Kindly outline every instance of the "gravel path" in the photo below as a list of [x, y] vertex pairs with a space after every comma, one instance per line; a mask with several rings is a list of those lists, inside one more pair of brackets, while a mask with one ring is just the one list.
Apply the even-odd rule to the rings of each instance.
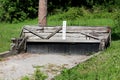
[[20, 80], [21, 77], [27, 75], [31, 75], [33, 74], [35, 69], [34, 67], [41, 66], [43, 67], [39, 68], [46, 74], [48, 75], [48, 79], [46, 80], [51, 80], [55, 75], [59, 74], [62, 69], [65, 68], [71, 68], [75, 66], [81, 62], [91, 56], [81, 55], [66, 55], [50, 54], [32, 54], [24, 53], [26, 54], [21, 54], [13, 56], [7, 58], [2, 61], [0, 61], [0, 80]]

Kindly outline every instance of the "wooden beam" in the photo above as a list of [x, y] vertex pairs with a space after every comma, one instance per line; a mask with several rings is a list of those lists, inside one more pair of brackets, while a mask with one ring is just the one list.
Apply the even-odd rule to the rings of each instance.
[[42, 39], [43, 39], [45, 38], [41, 36], [30, 30], [26, 28], [24, 28], [24, 29], [37, 36]]
[[100, 39], [99, 38], [92, 35], [81, 32], [80, 31], [81, 34], [86, 35], [86, 36], [97, 40], [102, 40]]
[[60, 27], [60, 28], [56, 30], [56, 31], [49, 35], [48, 35], [46, 39], [49, 39], [62, 29], [62, 27]]
[[[17, 48], [20, 49], [20, 47], [24, 44], [26, 39], [28, 38], [26, 37], [24, 37], [20, 43], [19, 43]], [[23, 45], [23, 47], [24, 47], [24, 46]]]

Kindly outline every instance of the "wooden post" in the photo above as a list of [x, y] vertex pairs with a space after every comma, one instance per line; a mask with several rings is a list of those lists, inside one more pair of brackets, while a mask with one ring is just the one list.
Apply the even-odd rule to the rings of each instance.
[[47, 17], [46, 19], [47, 13], [47, 0], [39, 0], [39, 4], [38, 17], [38, 22], [40, 27], [44, 27], [47, 26]]

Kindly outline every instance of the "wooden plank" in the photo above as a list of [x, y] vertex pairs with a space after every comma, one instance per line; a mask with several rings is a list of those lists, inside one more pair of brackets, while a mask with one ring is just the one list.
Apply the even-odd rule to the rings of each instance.
[[51, 40], [40, 40], [34, 39], [36, 40], [30, 39], [28, 39], [27, 42], [50, 42], [57, 43], [55, 42], [64, 43], [100, 43], [102, 41], [98, 40], [78, 40], [70, 39], [72, 40], [68, 39], [64, 40], [60, 39], [62, 40], [58, 39], [53, 40], [49, 39]]
[[[84, 41], [85, 37], [87, 39], [86, 37], [90, 37], [88, 38], [93, 39], [100, 40], [104, 38], [105, 39], [107, 39], [107, 35], [109, 34], [108, 29], [110, 28], [106, 27], [67, 27], [67, 38], [72, 39], [73, 38], [77, 39], [77, 37], [79, 41], [79, 39], [83, 39]], [[49, 39], [50, 38], [55, 39], [53, 38], [57, 39], [55, 38], [61, 39], [62, 38], [62, 34], [60, 30], [59, 32], [60, 27], [44, 27], [44, 34], [42, 31], [40, 33], [39, 30], [43, 30], [43, 28], [38, 27], [36, 28], [26, 27], [29, 29], [33, 32], [38, 35], [40, 35], [40, 37], [43, 37], [39, 40], [44, 39]], [[33, 36], [36, 36], [28, 31], [28, 33], [25, 33], [25, 36], [29, 36], [31, 40], [33, 37], [33, 39], [37, 39], [37, 38]], [[27, 31], [26, 28], [25, 30]], [[104, 32], [106, 33], [103, 33]]]
[[52, 37], [53, 36], [63, 28], [61, 27], [54, 32], [46, 37], [45, 39], [48, 39]]
[[[85, 35], [83, 35], [79, 33], [80, 34], [74, 33], [76, 34], [67, 33], [66, 37], [69, 38], [67, 37], [74, 38], [78, 38], [78, 39], [82, 37], [85, 37]], [[52, 37], [50, 38], [54, 38], [57, 37], [61, 39], [62, 39], [62, 33], [57, 33]], [[26, 33], [28, 34], [24, 34], [30, 38], [31, 37], [35, 37], [40, 38], [30, 33]], [[51, 34], [45, 33], [40, 33], [42, 34], [38, 33], [42, 36], [47, 37], [49, 35]]]
[[[72, 26], [67, 26], [67, 28], [71, 30], [75, 29], [88, 30], [97, 30], [108, 29], [110, 27], [89, 27], [77, 26], [76, 27]], [[59, 28], [60, 27], [62, 26], [50, 27], [43, 27], [45, 28], [37, 27], [33, 27], [27, 26], [24, 28], [31, 29], [39, 29], [43, 30], [41, 29], [48, 30], [55, 30]]]
[[[75, 29], [77, 30], [74, 29], [73, 31], [71, 30], [66, 30], [66, 33], [78, 33], [82, 32], [89, 33], [94, 33], [92, 32], [97, 33], [108, 33], [107, 30], [100, 30], [102, 31], [98, 30], [79, 30]], [[56, 31], [54, 30], [49, 30], [39, 31], [35, 31], [34, 29], [34, 32], [39, 33], [52, 33]], [[29, 33], [29, 31], [25, 30], [24, 29], [23, 33]], [[60, 31], [57, 33], [62, 33], [62, 31]]]
[[[90, 38], [86, 39], [86, 37], [79, 37], [81, 38], [74, 37], [70, 38], [72, 37], [68, 37], [65, 39], [77, 40], [75, 41], [79, 40], [77, 41], [82, 40], [96, 40], [91, 38], [89, 39]], [[63, 38], [59, 37], [52, 37], [48, 40], [61, 40]], [[41, 40], [39, 41], [43, 40], [37, 37], [30, 37], [27, 39], [34, 40]], [[47, 39], [46, 38], [46, 40], [47, 40]]]
[[[67, 26], [67, 28], [74, 29], [74, 28], [77, 29], [89, 29], [89, 30], [93, 29], [91, 30], [96, 29], [106, 29], [104, 28], [108, 29], [110, 27], [106, 27], [102, 26], [104, 27], [100, 26], [101, 27], [97, 26], [98, 27], [92, 26], [94, 27], [86, 26]], [[27, 25], [24, 27], [32, 29], [43, 29], [42, 27], [36, 26], [31, 26]], [[50, 26], [52, 27], [44, 27], [44, 29], [45, 29], [48, 30], [46, 29], [51, 30], [49, 29], [54, 30], [55, 30], [61, 26], [52, 26], [54, 27]]]
[[[107, 32], [108, 31], [106, 27], [97, 27], [99, 28], [93, 27], [67, 27], [66, 31], [67, 30], [66, 32], [68, 33], [71, 32], [75, 32], [73, 33], [78, 32], [99, 32], [99, 33], [103, 32]], [[48, 33], [46, 32], [55, 32], [53, 31], [57, 29], [57, 26], [56, 28], [48, 27], [46, 28], [45, 26], [44, 31], [44, 32]], [[61, 32], [61, 31], [60, 30], [60, 32]]]
[[[66, 36], [66, 38], [72, 39], [72, 38], [85, 39], [86, 39], [86, 35], [84, 35], [80, 33], [67, 33]], [[104, 34], [97, 34], [97, 38], [101, 39], [105, 38], [103, 39], [107, 39], [107, 35], [109, 34], [106, 33]], [[25, 33], [25, 35], [32, 39], [32, 38], [35, 39], [34, 37], [36, 37], [36, 40], [38, 37], [38, 39], [40, 38], [31, 33]], [[62, 33], [56, 33], [53, 37], [49, 38], [52, 39], [56, 38], [61, 39], [62, 37]], [[40, 33], [37, 35], [40, 35], [46, 37], [51, 34], [47, 33]], [[86, 32], [85, 34], [87, 34]], [[89, 37], [88, 35], [87, 37]], [[92, 39], [91, 37], [90, 39]], [[92, 35], [91, 34], [91, 36], [92, 36]]]
[[[17, 48], [20, 49], [21, 48], [24, 43], [25, 45], [25, 41], [26, 41], [28, 37], [24, 37], [20, 43], [19, 44]], [[23, 45], [23, 47], [24, 47], [24, 46]]]
[[24, 29], [37, 36], [42, 39], [43, 39], [45, 38], [32, 31], [26, 28], [24, 28]]
[[0, 54], [0, 58], [4, 58], [8, 57], [12, 55], [10, 51], [6, 51], [1, 53]]
[[93, 53], [94, 51], [94, 53], [99, 51], [99, 43], [83, 43], [85, 44], [79, 43], [75, 44], [69, 43], [28, 43], [27, 48], [28, 46], [27, 51], [29, 53], [39, 53], [46, 54], [47, 53], [52, 54], [50, 53], [55, 54], [63, 54], [64, 55], [66, 54], [73, 55], [71, 54], [75, 55], [73, 54], [81, 55], [79, 54], [84, 55], [88, 55], [89, 53]]
[[86, 35], [86, 36], [97, 40], [102, 40], [100, 39], [99, 38], [92, 35], [83, 33], [81, 31], [81, 34]]
[[[79, 27], [67, 27], [67, 32], [82, 32], [80, 31], [85, 32], [94, 32], [92, 31], [97, 32], [108, 32], [108, 27], [81, 27], [77, 26]], [[58, 27], [44, 27], [44, 32], [46, 33], [50, 32], [54, 32], [56, 30], [60, 28]], [[33, 28], [29, 27], [29, 29], [34, 31], [37, 32], [37, 31], [42, 32], [43, 28]], [[27, 31], [22, 31], [25, 32]], [[27, 28], [28, 28], [28, 27], [27, 26]]]

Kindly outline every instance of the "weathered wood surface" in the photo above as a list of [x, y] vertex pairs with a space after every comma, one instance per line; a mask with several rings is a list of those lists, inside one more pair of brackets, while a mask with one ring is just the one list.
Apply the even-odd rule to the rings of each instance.
[[[107, 33], [103, 34], [98, 34], [97, 36], [93, 36], [95, 37], [93, 38], [89, 37], [90, 36], [92, 35], [90, 34], [87, 35], [87, 36], [80, 33], [76, 33], [72, 34], [73, 33], [67, 33], [66, 35], [66, 39], [74, 39], [87, 40], [95, 40], [93, 39], [95, 38], [99, 38], [96, 40], [99, 40], [105, 38], [106, 39], [108, 35]], [[31, 33], [26, 33], [24, 34], [30, 38], [27, 39], [34, 39], [32, 40], [37, 39], [41, 40], [42, 39], [38, 37]], [[57, 33], [49, 39], [53, 40], [51, 39], [55, 40], [58, 39], [62, 39], [62, 33]], [[40, 36], [44, 37], [48, 37], [48, 35], [52, 34], [50, 33], [38, 33]]]
[[0, 54], [0, 58], [2, 58], [6, 57], [10, 55], [10, 51], [6, 51], [1, 53]]
[[[26, 39], [21, 40], [21, 44], [19, 41], [19, 46], [24, 45], [26, 47], [24, 47], [25, 49], [21, 48], [24, 50], [28, 52], [45, 52], [49, 52], [71, 53], [83, 53], [96, 52], [100, 50], [103, 50], [110, 45], [111, 37], [111, 29], [108, 27], [94, 27], [78, 26], [68, 26], [66, 29], [66, 38], [64, 41], [62, 38], [62, 27], [59, 26], [55, 27], [46, 27], [30, 26], [25, 26], [22, 31], [20, 35], [20, 38], [23, 38], [27, 37], [27, 39], [28, 40], [24, 41]], [[25, 42], [26, 42], [25, 45], [22, 43]]]
[[[108, 37], [110, 32], [109, 33], [109, 28], [107, 27], [92, 27], [76, 26], [69, 26], [68, 28], [67, 26], [66, 35], [66, 41], [64, 42], [76, 42], [74, 41], [79, 42], [95, 42], [93, 41], [97, 42], [95, 41], [99, 42], [103, 39], [107, 40]], [[37, 42], [61, 42], [59, 41], [63, 42], [62, 39], [62, 30], [60, 29], [63, 29], [59, 26], [55, 27], [46, 27], [42, 28], [44, 27], [32, 26], [25, 26], [23, 29], [24, 36], [28, 36], [28, 40], [26, 41], [33, 42], [31, 41], [35, 42], [39, 41]], [[45, 40], [48, 39], [50, 40]]]
[[24, 29], [37, 36], [42, 39], [43, 39], [45, 38], [39, 35], [34, 31], [30, 30], [26, 28], [22, 28]]
[[[102, 32], [103, 33], [108, 32], [108, 27], [85, 27], [77, 26], [71, 27], [73, 26], [69, 26], [66, 28], [66, 32], [68, 33], [70, 32], [71, 34], [72, 32], [75, 33], [79, 32], [77, 33], [82, 32], [94, 32], [101, 33]], [[38, 26], [34, 27], [26, 26], [28, 27], [24, 27], [26, 28], [33, 31], [41, 33], [45, 32], [43, 33], [51, 33], [55, 31], [60, 28], [60, 26], [54, 27], [43, 27], [45, 28], [37, 27]], [[24, 30], [23, 32], [29, 32], [25, 30]], [[60, 33], [62, 32], [61, 30]]]
[[55, 42], [64, 43], [100, 43], [100, 41], [96, 40], [85, 40], [75, 39], [69, 40], [71, 39], [64, 40], [60, 39], [52, 40], [43, 40], [35, 39], [31, 40], [33, 39], [28, 39], [27, 42], [46, 42], [51, 43], [49, 42], [57, 43]]
[[53, 36], [63, 28], [61, 27], [55, 31], [46, 37], [45, 39], [48, 39], [52, 37]]

